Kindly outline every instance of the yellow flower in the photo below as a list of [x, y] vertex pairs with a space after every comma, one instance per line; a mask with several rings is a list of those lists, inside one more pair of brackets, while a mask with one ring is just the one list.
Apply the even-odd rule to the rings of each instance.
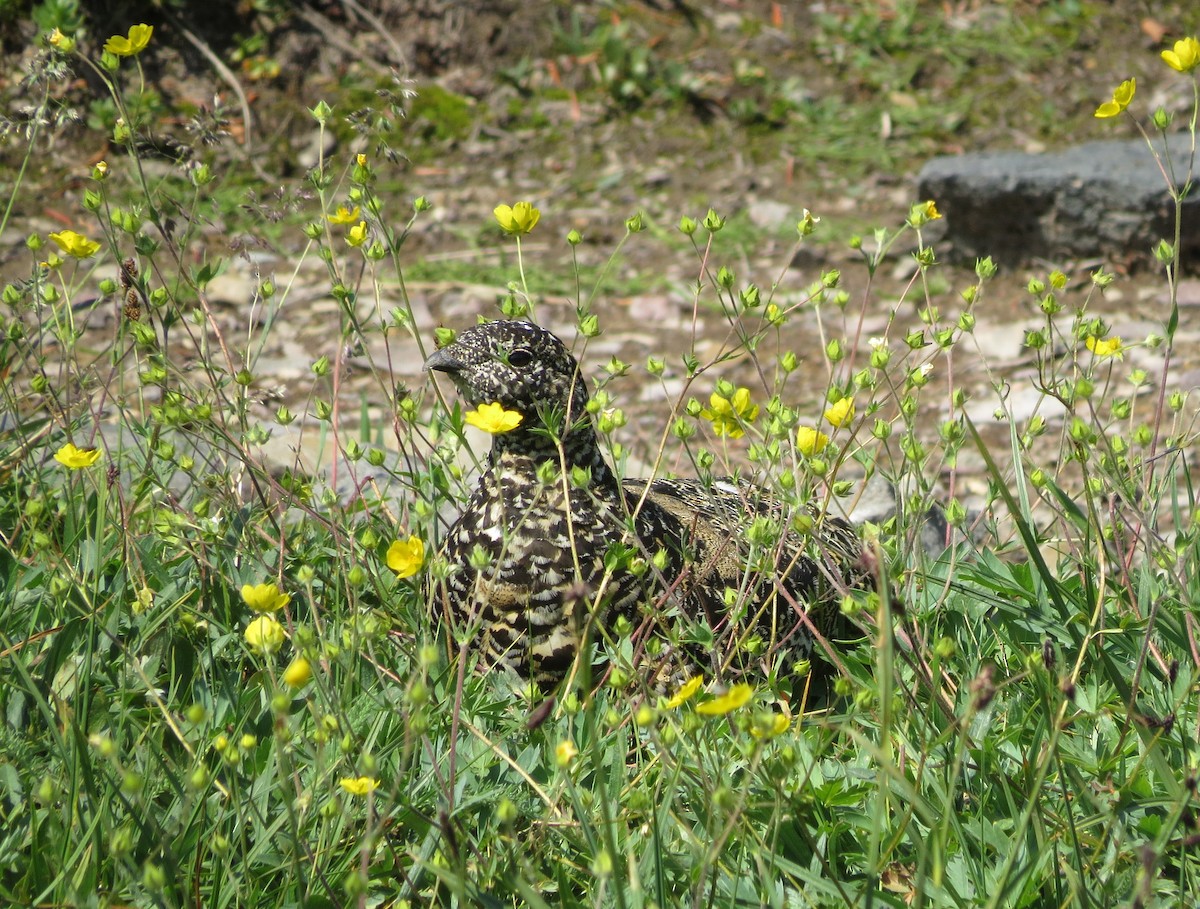
[[1098, 107], [1094, 114], [1095, 118], [1109, 118], [1117, 116], [1127, 108], [1133, 99], [1136, 89], [1136, 80], [1132, 78], [1121, 83], [1114, 92], [1112, 100], [1104, 103]]
[[359, 221], [358, 224], [350, 229], [347, 236], [346, 241], [351, 247], [359, 247], [364, 243], [367, 238], [367, 225], [365, 221]]
[[276, 652], [282, 645], [285, 639], [285, 633], [281, 624], [269, 615], [264, 614], [255, 619], [249, 624], [244, 633], [245, 642], [255, 652], [266, 655]]
[[679, 689], [667, 702], [667, 708], [677, 708], [692, 698], [699, 689], [703, 683], [703, 677], [699, 675], [693, 677], [683, 684]]
[[357, 166], [362, 167], [366, 167], [368, 163], [368, 160], [366, 155], [362, 153], [358, 153], [356, 156], [356, 162]]
[[797, 430], [797, 448], [802, 455], [809, 457], [816, 455], [823, 451], [829, 443], [829, 436], [814, 428], [806, 426], [800, 426]]
[[1187, 37], [1175, 42], [1173, 49], [1161, 52], [1162, 59], [1173, 69], [1182, 73], [1188, 73], [1200, 66], [1200, 42], [1194, 37]]
[[355, 778], [342, 778], [339, 782], [340, 787], [351, 795], [360, 796], [365, 796], [377, 789], [380, 784], [379, 779], [363, 776]]
[[54, 456], [55, 460], [69, 469], [75, 470], [91, 466], [101, 458], [102, 452], [99, 448], [87, 449], [80, 449], [70, 442], [60, 447]]
[[329, 222], [336, 225], [346, 225], [353, 224], [360, 220], [360, 207], [356, 206], [352, 210], [348, 210], [345, 206], [339, 206], [335, 213], [326, 216]]
[[127, 36], [112, 36], [105, 44], [103, 48], [106, 52], [122, 57], [136, 55], [148, 46], [153, 32], [153, 27], [145, 24], [138, 24], [130, 28]]
[[1090, 336], [1085, 339], [1086, 348], [1099, 358], [1114, 357], [1120, 359], [1123, 355], [1123, 346], [1121, 338], [1116, 336], [1105, 339], [1100, 339]]
[[101, 248], [101, 244], [71, 230], [66, 230], [49, 234], [49, 239], [53, 241], [62, 251], [75, 258], [80, 259], [88, 258], [95, 254]]
[[759, 406], [751, 403], [749, 388], [739, 387], [730, 399], [714, 391], [710, 396], [710, 407], [701, 410], [700, 416], [711, 422], [715, 434], [719, 437], [741, 438], [744, 434], [743, 423], [752, 423], [759, 413]]
[[540, 218], [540, 210], [534, 207], [531, 202], [519, 202], [514, 206], [501, 204], [495, 208], [493, 214], [500, 226], [505, 232], [513, 235], [528, 234], [536, 225]]
[[47, 39], [48, 43], [64, 53], [70, 53], [75, 47], [76, 43], [74, 39], [63, 34], [59, 28], [55, 28]]
[[825, 419], [836, 428], [842, 428], [853, 420], [855, 413], [854, 401], [852, 397], [843, 397], [828, 407], [824, 413]]
[[740, 683], [733, 686], [724, 694], [700, 704], [696, 708], [697, 712], [704, 715], [724, 715], [745, 705], [753, 695], [753, 689], [749, 684]]
[[914, 205], [910, 210], [909, 222], [915, 227], [920, 227], [927, 223], [941, 218], [942, 216], [938, 210], [933, 200], [930, 200]]
[[790, 728], [791, 719], [787, 714], [780, 713], [757, 717], [750, 731], [755, 738], [771, 738], [782, 734]]
[[241, 589], [241, 595], [244, 602], [255, 612], [264, 613], [275, 612], [287, 606], [290, 601], [290, 595], [282, 592], [275, 583], [264, 583], [256, 585], [244, 585]]
[[498, 434], [511, 431], [519, 426], [522, 421], [523, 417], [519, 412], [506, 410], [499, 402], [488, 404], [481, 404], [473, 411], [467, 412], [464, 417], [467, 424], [474, 426], [492, 434]]
[[299, 689], [306, 685], [312, 678], [312, 668], [308, 660], [302, 656], [297, 656], [285, 669], [282, 677], [284, 682], [291, 688]]
[[571, 740], [563, 740], [558, 743], [555, 750], [555, 756], [557, 765], [564, 768], [568, 766], [579, 753], [577, 748]]
[[424, 545], [422, 540], [415, 536], [410, 536], [406, 541], [396, 540], [390, 546], [386, 555], [387, 566], [401, 579], [413, 576], [421, 569], [424, 561]]

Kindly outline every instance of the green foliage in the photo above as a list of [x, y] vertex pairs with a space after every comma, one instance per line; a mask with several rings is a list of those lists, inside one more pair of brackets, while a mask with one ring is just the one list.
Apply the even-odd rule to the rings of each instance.
[[77, 0], [43, 0], [32, 8], [31, 17], [40, 30], [47, 32], [59, 29], [65, 34], [72, 35], [83, 26], [83, 13]]
[[[430, 202], [396, 200], [373, 153], [323, 159], [286, 201], [303, 224], [271, 228], [322, 271], [328, 335], [286, 403], [273, 400], [266, 357], [299, 301], [293, 272], [257, 275], [232, 327], [209, 292], [236, 262], [205, 244], [204, 221], [229, 201], [237, 169], [222, 162], [146, 161], [144, 137], [116, 123], [151, 125], [160, 114], [125, 60], [115, 72], [75, 57], [110, 94], [92, 108], [113, 153], [85, 179], [76, 235], [30, 233], [0, 307], [0, 902], [16, 905], [619, 905], [1194, 905], [1200, 886], [1195, 843], [1198, 685], [1193, 635], [1200, 592], [1200, 533], [1187, 453], [1197, 442], [1194, 411], [1173, 383], [1179, 237], [1164, 241], [1162, 331], [1145, 340], [1113, 338], [1094, 304], [1113, 277], [1101, 271], [1075, 284], [1057, 270], [1028, 282], [1029, 303], [1045, 320], [1025, 336], [1040, 408], [1020, 417], [997, 379], [1004, 430], [977, 425], [947, 361], [974, 344], [975, 316], [996, 269], [945, 274], [923, 232], [938, 210], [922, 201], [854, 247], [861, 260], [796, 281], [787, 264], [823, 223], [806, 212], [769, 274], [742, 252], [767, 234], [711, 209], [663, 221], [631, 212], [607, 262], [583, 265], [578, 232], [557, 241], [532, 207], [480, 230], [473, 242], [504, 251], [496, 313], [523, 316], [568, 299], [584, 350], [612, 318], [600, 304], [626, 249], [680, 228], [673, 253], [695, 263], [691, 308], [711, 329], [682, 351], [649, 351], [646, 370], [668, 404], [647, 448], [652, 467], [711, 477], [736, 472], [769, 489], [801, 532], [846, 492], [854, 470], [885, 478], [898, 493], [897, 513], [864, 530], [879, 584], [845, 598], [848, 640], [834, 642], [828, 665], [791, 665], [765, 641], [742, 642], [762, 668], [742, 705], [710, 677], [693, 689], [644, 681], [659, 642], [618, 624], [600, 636], [596, 679], [590, 665], [551, 705], [500, 674], [478, 671], [470, 640], [449, 642], [425, 582], [439, 572], [438, 539], [471, 483], [461, 405], [395, 382], [389, 365], [433, 349], [407, 289], [440, 273], [408, 245]], [[592, 385], [598, 427], [620, 472], [630, 459], [629, 365], [609, 352]], [[879, 340], [862, 337], [866, 301], [846, 288], [854, 273], [866, 285], [903, 255], [915, 269]], [[667, 626], [665, 646], [711, 648], [724, 633], [668, 602], [646, 605], [646, 618]], [[968, 455], [982, 459], [988, 488], [977, 509], [940, 496], [934, 481]], [[448, 141], [463, 133], [466, 100], [446, 92], [413, 109], [413, 129], [445, 119]], [[919, 542], [939, 502], [954, 544], [936, 553]], [[783, 525], [765, 516], [747, 531], [756, 553], [771, 547]], [[384, 116], [353, 124], [381, 148], [398, 127]], [[788, 350], [786, 327], [815, 325], [809, 350]], [[32, 64], [43, 83], [65, 60], [48, 49]], [[411, 563], [425, 557], [416, 575], [388, 563], [395, 540]], [[898, 56], [908, 33], [890, 29], [879, 41]], [[44, 152], [37, 129], [26, 136], [25, 163]], [[314, 103], [319, 130], [347, 127]], [[637, 90], [637, 55], [615, 48]], [[297, 453], [282, 463], [267, 445], [281, 438]], [[952, 305], [932, 290], [938, 281], [960, 287]], [[460, 280], [484, 283], [488, 273], [458, 265]], [[754, 606], [731, 590], [731, 615]], [[285, 597], [242, 593], [272, 583]]]
[[409, 116], [425, 138], [444, 142], [464, 139], [469, 135], [476, 121], [471, 102], [467, 98], [449, 91], [435, 84], [431, 84], [423, 89], [412, 101]]

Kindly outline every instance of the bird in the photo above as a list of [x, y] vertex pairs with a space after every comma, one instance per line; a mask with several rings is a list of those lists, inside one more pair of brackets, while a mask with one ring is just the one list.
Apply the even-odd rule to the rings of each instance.
[[851, 524], [810, 509], [807, 534], [793, 528], [785, 505], [745, 479], [618, 478], [605, 459], [588, 405], [588, 387], [575, 357], [558, 336], [528, 320], [487, 321], [460, 332], [426, 359], [425, 369], [446, 375], [470, 408], [488, 407], [508, 417], [493, 435], [487, 460], [465, 507], [445, 535], [440, 555], [446, 567], [430, 598], [450, 626], [452, 638], [479, 652], [482, 666], [506, 668], [543, 689], [556, 687], [618, 620], [671, 615], [709, 627], [712, 636], [680, 658], [681, 669], [707, 660], [716, 674], [734, 667], [718, 658], [716, 640], [731, 644], [755, 636], [774, 645], [785, 641], [800, 660], [812, 652], [813, 631], [828, 636], [837, 622], [842, 592], [854, 581], [863, 546]]

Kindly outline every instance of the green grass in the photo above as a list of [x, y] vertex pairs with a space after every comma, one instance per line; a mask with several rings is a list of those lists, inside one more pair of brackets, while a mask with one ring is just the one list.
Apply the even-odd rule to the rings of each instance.
[[[491, 230], [473, 239], [512, 283], [495, 314], [539, 313], [558, 294], [574, 305], [581, 337], [606, 327], [591, 288], [608, 291], [624, 254], [651, 242], [705, 275], [694, 301], [730, 337], [725, 346], [654, 352], [651, 374], [689, 381], [674, 395], [660, 460], [717, 475], [739, 468], [791, 506], [842, 496], [856, 467], [882, 475], [904, 491], [895, 518], [863, 530], [880, 579], [843, 605], [857, 636], [836, 645], [829, 696], [808, 692], [801, 669], [783, 664], [755, 679], [750, 703], [715, 717], [696, 711], [717, 685], [678, 705], [641, 683], [630, 636], [618, 626], [599, 645], [617, 670], [605, 686], [565, 689], [547, 712], [513, 680], [476, 670], [470, 642], [449, 642], [426, 596], [446, 515], [464, 502], [471, 480], [459, 406], [424, 387], [398, 390], [387, 365], [394, 345], [412, 340], [429, 352], [408, 303], [365, 320], [351, 302], [422, 279], [496, 282], [496, 267], [421, 264], [407, 244], [426, 209], [378, 182], [373, 159], [315, 171], [295, 201], [299, 223], [261, 226], [326, 269], [328, 296], [339, 304], [324, 345], [284, 406], [258, 401], [258, 360], [295, 305], [286, 277], [263, 278], [236, 333], [206, 308], [203, 285], [223, 263], [205, 256], [192, 215], [223, 203], [229, 164], [146, 181], [131, 143], [114, 141], [107, 174], [92, 173], [78, 217], [101, 248], [78, 260], [34, 232], [0, 305], [0, 902], [28, 906], [1110, 906], [1193, 906], [1200, 891], [1196, 854], [1197, 678], [1194, 638], [1200, 571], [1196, 500], [1185, 454], [1196, 446], [1195, 406], [1174, 389], [1175, 286], [1169, 279], [1158, 338], [1144, 344], [1163, 397], [1131, 395], [1131, 363], [1088, 352], [1110, 333], [1092, 312], [1108, 274], [1075, 291], [1055, 272], [1028, 287], [1047, 324], [1029, 343], [1042, 393], [1068, 408], [1062, 423], [1028, 421], [986, 441], [965, 414], [966, 390], [947, 386], [945, 360], [972, 350], [973, 311], [988, 296], [989, 264], [954, 278], [962, 296], [932, 306], [934, 253], [921, 238], [928, 207], [893, 214], [856, 280], [914, 254], [922, 271], [895, 311], [921, 310], [923, 322], [893, 327], [885, 347], [854, 340], [864, 301], [844, 294], [833, 271], [811, 287], [779, 286], [797, 233], [784, 230], [778, 267], [762, 276], [720, 270], [764, 237], [737, 218], [674, 235], [674, 223], [631, 222], [595, 272], [562, 271], [572, 248], [535, 230], [523, 247]], [[751, 393], [762, 409], [742, 439], [716, 439], [700, 408], [737, 355], [760, 369]], [[333, 493], [326, 474], [268, 460], [262, 446], [287, 423], [325, 441], [357, 497]], [[254, 647], [244, 587], [269, 582], [289, 593], [277, 649]], [[989, 487], [978, 514], [934, 487], [965, 452], [982, 457]], [[621, 406], [630, 386], [605, 378], [602, 432], [616, 456], [631, 443]], [[918, 540], [935, 501], [958, 533], [952, 549], [931, 553]], [[789, 321], [819, 327], [822, 343], [797, 364], [781, 352]], [[411, 577], [388, 568], [388, 548], [413, 536], [425, 542], [425, 564]], [[356, 349], [354, 371], [371, 386], [352, 413], [336, 387]], [[838, 429], [821, 419], [825, 397], [854, 396], [856, 418]], [[326, 215], [357, 206], [370, 231], [359, 247]], [[821, 426], [832, 439], [822, 452], [797, 451], [797, 425]], [[704, 640], [704, 624], [672, 615], [677, 640]], [[93, 464], [60, 465], [68, 442], [101, 455]], [[101, 308], [120, 313], [100, 331], [82, 321]], [[313, 671], [302, 686], [284, 680], [299, 658]], [[16, 185], [17, 211], [33, 190]]]

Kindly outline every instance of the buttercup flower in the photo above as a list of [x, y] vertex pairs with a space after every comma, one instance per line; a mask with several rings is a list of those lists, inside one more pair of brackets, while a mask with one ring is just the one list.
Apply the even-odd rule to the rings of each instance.
[[540, 218], [540, 211], [529, 202], [519, 202], [514, 206], [501, 204], [495, 208], [493, 214], [502, 229], [507, 233], [514, 235], [528, 234], [536, 225]]
[[101, 244], [71, 230], [63, 231], [49, 234], [49, 238], [65, 253], [77, 259], [83, 259], [91, 257], [101, 248]]
[[279, 650], [285, 639], [285, 633], [281, 624], [269, 615], [264, 614], [255, 619], [249, 624], [244, 633], [244, 640], [252, 650], [263, 655], [269, 655]]
[[693, 677], [683, 684], [679, 689], [668, 701], [666, 707], [672, 709], [677, 708], [692, 698], [702, 685], [703, 681], [703, 677], [699, 675]]
[[415, 536], [411, 536], [406, 540], [396, 540], [390, 546], [387, 552], [386, 559], [388, 567], [395, 572], [400, 579], [414, 576], [421, 568], [424, 561], [424, 545], [422, 540]]
[[264, 583], [255, 585], [244, 585], [241, 589], [241, 595], [243, 600], [254, 612], [267, 613], [275, 612], [287, 606], [290, 601], [290, 595], [282, 592], [275, 583]]
[[153, 32], [153, 27], [145, 24], [138, 24], [130, 28], [127, 36], [111, 36], [102, 48], [107, 52], [121, 57], [137, 55], [148, 46]]
[[1162, 52], [1160, 57], [1173, 69], [1182, 73], [1190, 73], [1200, 65], [1200, 42], [1194, 37], [1187, 37], [1175, 42], [1173, 48]]
[[91, 466], [101, 458], [102, 452], [100, 448], [86, 449], [80, 449], [70, 442], [60, 447], [54, 456], [55, 460], [69, 469], [81, 469]]
[[488, 404], [481, 404], [473, 411], [467, 412], [464, 417], [467, 424], [474, 426], [492, 434], [498, 434], [508, 432], [519, 426], [523, 418], [519, 412], [506, 410], [499, 402]]
[[856, 414], [853, 397], [843, 397], [828, 407], [824, 413], [825, 419], [836, 428], [840, 428], [851, 422]]
[[1127, 108], [1133, 99], [1136, 89], [1136, 80], [1132, 78], [1121, 83], [1114, 92], [1111, 100], [1100, 105], [1093, 115], [1097, 118], [1109, 118], [1117, 116]]
[[756, 738], [772, 738], [782, 734], [791, 726], [791, 718], [785, 714], [779, 713], [757, 718], [750, 730], [752, 735]]
[[915, 227], [919, 227], [931, 221], [937, 220], [942, 217], [933, 200], [930, 200], [914, 205], [910, 210], [909, 220]]
[[367, 166], [368, 160], [366, 155], [362, 153], [358, 153], [356, 156], [356, 162], [357, 166], [362, 167]]
[[377, 789], [381, 782], [376, 778], [362, 776], [355, 778], [342, 778], [339, 782], [340, 787], [351, 795], [360, 796], [365, 796]]
[[559, 767], [567, 767], [579, 753], [577, 748], [571, 740], [563, 740], [558, 743], [555, 750], [556, 762]]
[[759, 406], [751, 403], [749, 388], [739, 387], [730, 399], [716, 392], [710, 394], [710, 407], [701, 410], [700, 416], [711, 422], [715, 434], [719, 437], [741, 438], [744, 434], [743, 423], [752, 423], [759, 413]]
[[811, 457], [823, 451], [829, 443], [829, 437], [815, 428], [801, 425], [797, 430], [797, 450], [806, 457]]
[[284, 671], [282, 678], [289, 687], [297, 689], [307, 684], [312, 678], [312, 666], [306, 658], [299, 656], [294, 659]]
[[63, 34], [59, 28], [55, 28], [47, 38], [48, 43], [64, 53], [70, 53], [74, 48], [76, 44], [74, 39]]
[[364, 243], [367, 238], [367, 225], [365, 221], [359, 221], [358, 224], [350, 229], [347, 236], [346, 241], [351, 247], [359, 247]]
[[360, 207], [356, 206], [352, 210], [348, 210], [345, 206], [339, 206], [335, 213], [326, 216], [329, 222], [336, 225], [346, 225], [353, 224], [359, 221], [360, 217]]
[[1085, 339], [1086, 348], [1099, 358], [1105, 358], [1110, 357], [1121, 358], [1123, 354], [1123, 346], [1121, 338], [1116, 336], [1104, 339], [1100, 339], [1090, 336]]
[[697, 713], [708, 715], [722, 715], [727, 714], [745, 705], [752, 697], [753, 689], [749, 684], [740, 683], [733, 686], [724, 694], [700, 704], [696, 708]]

